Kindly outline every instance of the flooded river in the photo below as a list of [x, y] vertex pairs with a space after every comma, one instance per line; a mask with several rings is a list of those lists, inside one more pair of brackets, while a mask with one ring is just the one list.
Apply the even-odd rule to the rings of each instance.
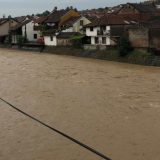
[[[160, 68], [135, 65], [125, 64], [114, 62], [66, 56], [61, 56], [49, 54], [45, 54], [23, 51], [0, 49], [0, 96], [19, 108], [46, 123], [62, 131], [96, 149], [114, 160], [160, 160], [160, 154]], [[0, 160], [102, 160], [102, 159], [74, 143], [55, 133], [14, 110], [0, 100]]]

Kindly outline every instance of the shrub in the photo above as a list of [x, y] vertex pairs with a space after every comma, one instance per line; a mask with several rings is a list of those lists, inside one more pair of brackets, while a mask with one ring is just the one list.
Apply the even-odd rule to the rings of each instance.
[[120, 57], [124, 57], [128, 55], [133, 49], [133, 48], [130, 43], [127, 37], [126, 36], [122, 36], [119, 40], [118, 47], [119, 55]]
[[28, 41], [27, 40], [24, 36], [18, 36], [17, 39], [17, 43], [20, 47], [21, 46]]

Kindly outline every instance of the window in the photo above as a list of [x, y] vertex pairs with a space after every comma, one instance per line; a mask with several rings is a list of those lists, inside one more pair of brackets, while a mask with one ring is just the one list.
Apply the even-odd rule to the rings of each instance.
[[82, 20], [80, 20], [80, 26], [83, 26], [84, 25], [84, 21]]
[[106, 37], [102, 37], [102, 44], [106, 44]]
[[34, 39], [37, 39], [37, 34], [34, 34]]
[[106, 30], [106, 26], [102, 26], [101, 25], [100, 30], [105, 31]]
[[50, 41], [53, 41], [53, 36], [50, 36]]
[[95, 37], [95, 44], [99, 44], [99, 40], [98, 37]]
[[90, 31], [93, 31], [93, 27], [90, 27]]

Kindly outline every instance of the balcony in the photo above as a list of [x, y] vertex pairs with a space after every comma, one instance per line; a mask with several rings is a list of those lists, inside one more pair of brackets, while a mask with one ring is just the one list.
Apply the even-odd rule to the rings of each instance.
[[97, 35], [106, 36], [110, 36], [110, 31], [104, 30], [98, 30], [97, 33]]

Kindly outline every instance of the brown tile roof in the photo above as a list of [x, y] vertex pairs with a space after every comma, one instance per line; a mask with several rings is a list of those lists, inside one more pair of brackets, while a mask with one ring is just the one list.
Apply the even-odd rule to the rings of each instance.
[[72, 17], [66, 21], [61, 24], [61, 26], [65, 25], [66, 26], [71, 26], [81, 17], [79, 16], [77, 17]]
[[[0, 18], [0, 25], [1, 25], [5, 23], [10, 20], [9, 18]], [[17, 22], [14, 18], [11, 18], [12, 21], [13, 20]]]
[[20, 23], [26, 20], [27, 17], [25, 16], [21, 16], [19, 17], [15, 17], [16, 21]]
[[30, 19], [28, 20], [27, 20], [21, 23], [19, 23], [15, 26], [11, 28], [11, 31], [14, 31], [27, 24], [33, 20]]
[[156, 11], [156, 7], [154, 7], [154, 6], [150, 4], [149, 6], [149, 4], [135, 3], [127, 3], [132, 6], [137, 10], [142, 13], [156, 12], [154, 11]]
[[48, 17], [46, 16], [42, 16], [44, 17], [40, 17], [34, 20], [34, 23], [42, 24], [46, 21]]
[[56, 10], [58, 11], [54, 11], [50, 14], [45, 22], [48, 23], [55, 23], [60, 21], [61, 17], [65, 15], [68, 11], [69, 10]]
[[93, 22], [85, 26], [88, 27], [94, 27], [99, 26], [114, 25], [127, 25], [127, 23], [126, 23], [124, 18], [122, 16], [116, 15], [112, 15], [108, 14], [108, 15], [103, 16], [105, 17], [94, 19]]

